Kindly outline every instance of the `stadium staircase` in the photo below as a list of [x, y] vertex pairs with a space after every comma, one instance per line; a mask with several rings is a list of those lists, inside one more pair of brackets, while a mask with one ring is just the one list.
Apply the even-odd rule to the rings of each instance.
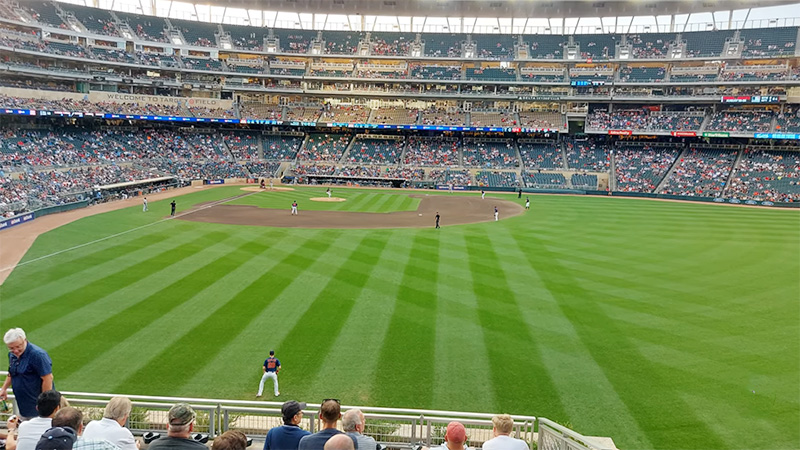
[[689, 151], [689, 147], [685, 147], [681, 152], [675, 159], [669, 169], [665, 174], [661, 181], [658, 183], [652, 193], [657, 193], [661, 191], [682, 159], [686, 156]]
[[[176, 37], [178, 40], [179, 38], [181, 45], [187, 46], [188, 44], [181, 31], [178, 27], [173, 26], [173, 25], [169, 19], [165, 18], [164, 20], [166, 24], [167, 28], [167, 32], [168, 40], [172, 43]], [[180, 61], [181, 67], [185, 67], [182, 61]], [[176, 59], [180, 60], [180, 58], [176, 54]]]
[[235, 162], [238, 162], [240, 159], [240, 155], [238, 151], [238, 149], [235, 149], [229, 146], [225, 139], [223, 139], [221, 135], [215, 135], [215, 140], [216, 138], [227, 151], [228, 153], [232, 157]]
[[354, 136], [349, 142], [342, 154], [341, 158], [336, 162], [344, 165], [347, 161], [347, 159], [353, 147], [354, 146], [358, 136]]
[[734, 177], [734, 175], [737, 171], [740, 163], [743, 158], [745, 152], [743, 148], [739, 148], [738, 153], [737, 151], [737, 156], [733, 164], [728, 176], [725, 181], [725, 187], [723, 191], [723, 197], [726, 197], [731, 185], [731, 181]]
[[610, 169], [608, 185], [608, 191], [615, 191], [617, 186], [616, 185], [616, 172], [615, 168], [616, 152], [612, 151], [608, 153], [610, 153]]
[[562, 167], [564, 171], [569, 170], [568, 161], [568, 156], [565, 144], [562, 139], [559, 139], [559, 141], [558, 145], [560, 149], [562, 156]]

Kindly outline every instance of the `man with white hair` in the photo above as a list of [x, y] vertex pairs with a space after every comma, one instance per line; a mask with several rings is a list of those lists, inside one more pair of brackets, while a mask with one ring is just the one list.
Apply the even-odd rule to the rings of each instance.
[[356, 439], [357, 445], [359, 450], [376, 450], [378, 447], [376, 441], [372, 437], [366, 436], [363, 434], [365, 427], [365, 419], [364, 415], [360, 409], [350, 409], [343, 415], [342, 422], [343, 431]]
[[12, 328], [5, 333], [4, 342], [9, 350], [9, 365], [8, 374], [0, 390], [0, 400], [6, 400], [9, 386], [13, 389], [19, 417], [24, 421], [38, 416], [36, 405], [39, 394], [54, 389], [52, 369], [52, 362], [47, 352], [34, 344], [28, 342], [24, 330], [20, 328]]
[[121, 450], [138, 450], [137, 442], [129, 429], [124, 427], [132, 410], [132, 402], [126, 397], [120, 397], [118, 396], [111, 399], [107, 405], [102, 419], [92, 421], [87, 424], [83, 433], [84, 439], [91, 440], [106, 440], [117, 446]]
[[510, 436], [513, 430], [513, 420], [510, 415], [506, 414], [497, 415], [492, 418], [494, 438], [483, 443], [483, 450], [529, 450], [528, 444], [523, 440], [514, 438]]

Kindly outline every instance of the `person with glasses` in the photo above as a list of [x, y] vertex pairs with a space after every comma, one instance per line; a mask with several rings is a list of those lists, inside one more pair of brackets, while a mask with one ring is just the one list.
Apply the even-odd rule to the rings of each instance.
[[285, 402], [282, 406], [281, 411], [284, 425], [270, 429], [266, 437], [263, 450], [297, 450], [301, 439], [306, 436], [311, 435], [311, 433], [300, 428], [300, 424], [303, 416], [303, 410], [307, 407], [306, 403], [292, 400]]
[[[341, 406], [338, 399], [325, 399], [320, 406], [319, 415], [322, 422], [322, 428], [319, 432], [303, 437], [300, 441], [298, 450], [323, 450], [327, 441], [334, 436], [343, 433], [337, 429], [337, 424], [341, 416]], [[348, 436], [352, 439], [355, 449], [358, 449], [358, 444], [354, 436]]]

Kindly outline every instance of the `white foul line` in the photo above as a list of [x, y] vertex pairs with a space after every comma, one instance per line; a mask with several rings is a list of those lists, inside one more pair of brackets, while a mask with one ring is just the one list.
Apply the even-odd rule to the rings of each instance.
[[[234, 197], [213, 202], [196, 209], [191, 210], [148, 224], [144, 225], [118, 233], [78, 245], [36, 258], [4, 268], [0, 268], [0, 272], [10, 271], [17, 267], [23, 266], [61, 254], [97, 243], [133, 232], [142, 229], [163, 223], [163, 222], [191, 214], [195, 212], [225, 203], [234, 199]], [[257, 191], [238, 196], [236, 198], [241, 198], [258, 193], [260, 191]]]

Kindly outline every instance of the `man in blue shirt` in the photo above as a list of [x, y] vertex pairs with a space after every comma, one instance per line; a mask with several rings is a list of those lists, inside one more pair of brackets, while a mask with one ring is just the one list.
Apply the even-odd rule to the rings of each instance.
[[280, 395], [279, 390], [277, 374], [280, 371], [281, 365], [280, 361], [274, 356], [274, 350], [270, 350], [269, 354], [270, 356], [265, 361], [262, 368], [263, 370], [263, 374], [259, 386], [257, 397], [261, 397], [263, 392], [264, 384], [267, 378], [272, 378], [274, 385], [274, 394], [276, 397]]
[[[330, 438], [338, 434], [343, 434], [337, 428], [338, 421], [341, 417], [341, 406], [338, 399], [325, 399], [320, 406], [319, 415], [323, 423], [323, 427], [319, 432], [303, 437], [300, 442], [298, 450], [323, 450], [326, 443]], [[355, 449], [358, 450], [358, 444], [355, 437], [348, 435], [352, 439]]]
[[4, 342], [9, 350], [9, 364], [8, 375], [0, 390], [0, 400], [5, 400], [7, 396], [7, 391], [9, 387], [13, 389], [19, 415], [24, 420], [39, 416], [36, 409], [38, 396], [43, 392], [53, 389], [52, 361], [46, 351], [27, 341], [25, 332], [20, 328], [14, 328], [7, 331], [4, 336]]
[[300, 440], [311, 433], [299, 427], [303, 416], [302, 410], [306, 408], [307, 404], [292, 400], [284, 403], [281, 409], [284, 425], [270, 429], [266, 437], [264, 445], [264, 450], [297, 450]]

